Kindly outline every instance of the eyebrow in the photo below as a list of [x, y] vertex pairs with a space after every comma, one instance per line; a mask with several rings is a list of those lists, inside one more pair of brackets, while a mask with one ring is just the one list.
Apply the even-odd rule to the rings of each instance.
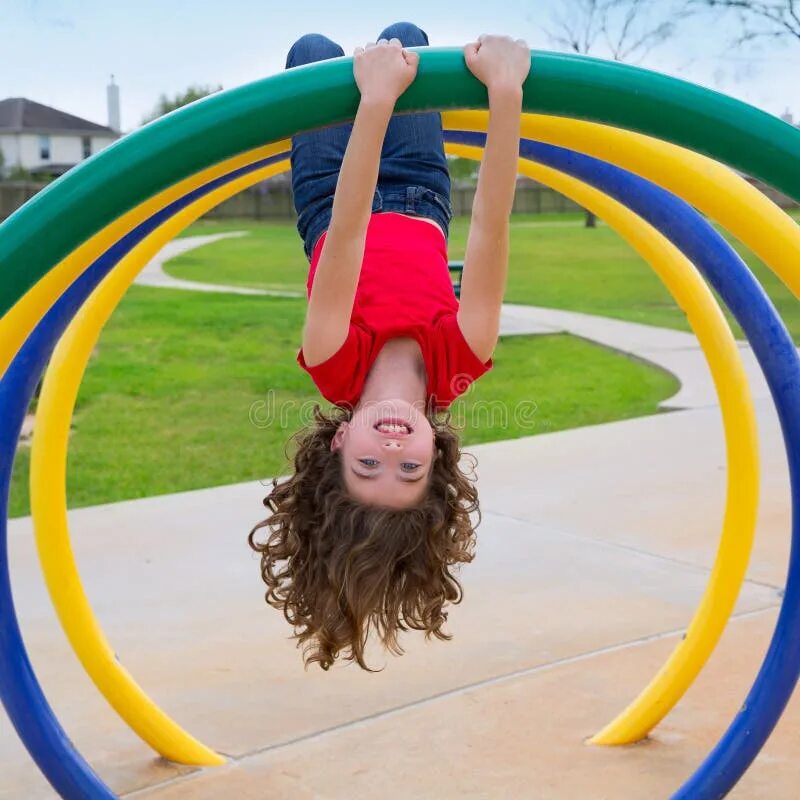
[[[372, 475], [364, 474], [359, 473], [352, 465], [351, 467], [351, 472], [358, 477], [365, 480], [373, 480], [379, 476], [373, 474]], [[418, 482], [427, 476], [423, 473], [417, 477], [409, 478], [400, 478], [401, 481], [407, 483], [414, 483]]]

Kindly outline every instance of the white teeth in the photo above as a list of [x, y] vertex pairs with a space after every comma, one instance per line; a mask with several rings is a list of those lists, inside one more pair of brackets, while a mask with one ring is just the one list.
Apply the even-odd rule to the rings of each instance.
[[380, 432], [391, 433], [408, 433], [409, 431], [408, 427], [404, 424], [384, 423], [378, 423], [377, 428]]

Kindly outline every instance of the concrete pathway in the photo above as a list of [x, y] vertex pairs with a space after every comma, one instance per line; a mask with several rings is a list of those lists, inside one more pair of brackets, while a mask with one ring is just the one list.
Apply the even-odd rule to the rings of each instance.
[[[587, 746], [584, 741], [630, 701], [680, 640], [709, 575], [722, 522], [726, 477], [724, 440], [719, 410], [696, 340], [690, 334], [568, 312], [509, 305], [504, 308], [504, 334], [569, 332], [668, 368], [682, 379], [681, 391], [669, 402], [690, 410], [470, 448], [477, 458], [483, 515], [476, 560], [462, 571], [465, 601], [450, 611], [451, 643], [427, 642], [415, 632], [401, 639], [407, 654], [395, 659], [374, 648], [368, 660], [385, 670], [372, 675], [351, 667], [305, 671], [281, 614], [265, 606], [257, 562], [244, 541], [251, 526], [263, 516], [264, 484], [255, 482], [72, 511], [70, 517], [74, 546], [89, 596], [120, 659], [152, 696], [188, 730], [230, 757], [224, 768], [197, 770], [161, 761], [126, 728], [95, 691], [64, 641], [41, 580], [28, 518], [11, 522], [10, 542], [15, 598], [34, 667], [67, 733], [105, 780], [122, 796], [160, 800], [264, 800], [385, 800], [469, 798], [473, 800], [633, 800], [668, 797], [698, 765], [741, 705], [767, 646], [779, 608], [789, 549], [790, 512], [787, 469], [778, 423], [761, 383], [755, 382], [761, 448], [762, 492], [755, 552], [734, 618], [700, 680], [647, 741], [637, 746], [607, 749]], [[731, 796], [737, 800], [796, 800], [800, 778], [800, 701], [795, 697], [764, 752]], [[0, 723], [0, 800], [39, 800], [54, 797], [8, 725]], [[750, 373], [756, 372], [749, 349], [741, 347]]]
[[177, 256], [197, 248], [217, 241], [244, 236], [246, 231], [230, 232], [186, 237], [170, 241], [162, 249], [148, 264], [137, 277], [134, 282], [138, 285], [193, 291], [247, 295], [255, 295], [285, 297], [301, 297], [301, 293], [257, 289], [238, 286], [230, 286], [178, 279], [166, 273], [163, 267], [166, 262]]
[[[248, 800], [338, 800], [484, 798], [502, 800], [634, 800], [667, 797], [696, 767], [740, 706], [774, 627], [788, 551], [790, 518], [786, 469], [775, 415], [766, 403], [759, 403], [764, 486], [755, 554], [734, 619], [700, 681], [644, 745], [611, 749], [588, 747], [583, 741], [633, 698], [679, 640], [708, 577], [721, 525], [725, 490], [724, 445], [718, 408], [699, 409], [476, 447], [483, 513], [477, 556], [462, 572], [466, 600], [449, 613], [452, 642], [426, 642], [418, 633], [404, 636], [405, 656], [393, 659], [374, 649], [369, 659], [384, 671], [370, 675], [352, 667], [305, 671], [281, 615], [264, 604], [257, 563], [244, 541], [250, 526], [263, 516], [263, 486], [257, 481], [70, 512], [74, 546], [89, 596], [121, 661], [177, 721], [230, 757], [227, 767], [199, 770], [165, 763], [130, 733], [95, 691], [64, 642], [42, 584], [28, 519], [12, 521], [10, 539], [15, 598], [34, 666], [69, 736], [113, 789], [124, 796], [157, 800]], [[768, 747], [731, 797], [743, 800], [796, 800], [800, 776], [800, 701], [794, 699]], [[53, 796], [8, 725], [0, 723], [0, 799], [38, 800]]]
[[[691, 333], [593, 315], [524, 305], [504, 304], [501, 322], [501, 335], [513, 335], [567, 333], [577, 336], [651, 363], [674, 374], [681, 384], [679, 392], [659, 405], [666, 409], [702, 408], [718, 404], [717, 396], [704, 354], [696, 337]], [[749, 344], [742, 342], [739, 347], [754, 399], [765, 399], [769, 397], [768, 387]]]

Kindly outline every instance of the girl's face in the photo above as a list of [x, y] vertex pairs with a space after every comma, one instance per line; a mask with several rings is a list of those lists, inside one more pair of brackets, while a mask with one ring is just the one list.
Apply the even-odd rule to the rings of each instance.
[[350, 421], [340, 425], [331, 443], [331, 450], [340, 452], [345, 484], [350, 495], [359, 502], [395, 508], [406, 508], [418, 503], [426, 492], [434, 457], [434, 432], [428, 419], [417, 406], [402, 400], [387, 400], [358, 406]]

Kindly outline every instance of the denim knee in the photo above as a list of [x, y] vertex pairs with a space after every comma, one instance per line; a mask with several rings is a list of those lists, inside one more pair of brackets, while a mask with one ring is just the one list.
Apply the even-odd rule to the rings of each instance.
[[300, 37], [291, 47], [287, 55], [286, 64], [287, 69], [293, 67], [324, 60], [339, 57], [345, 55], [342, 47], [324, 35], [316, 33], [309, 33]]
[[427, 46], [429, 42], [427, 34], [420, 28], [412, 23], [408, 22], [398, 22], [389, 26], [381, 32], [378, 38], [384, 38], [388, 40], [392, 38], [398, 38], [404, 47]]

